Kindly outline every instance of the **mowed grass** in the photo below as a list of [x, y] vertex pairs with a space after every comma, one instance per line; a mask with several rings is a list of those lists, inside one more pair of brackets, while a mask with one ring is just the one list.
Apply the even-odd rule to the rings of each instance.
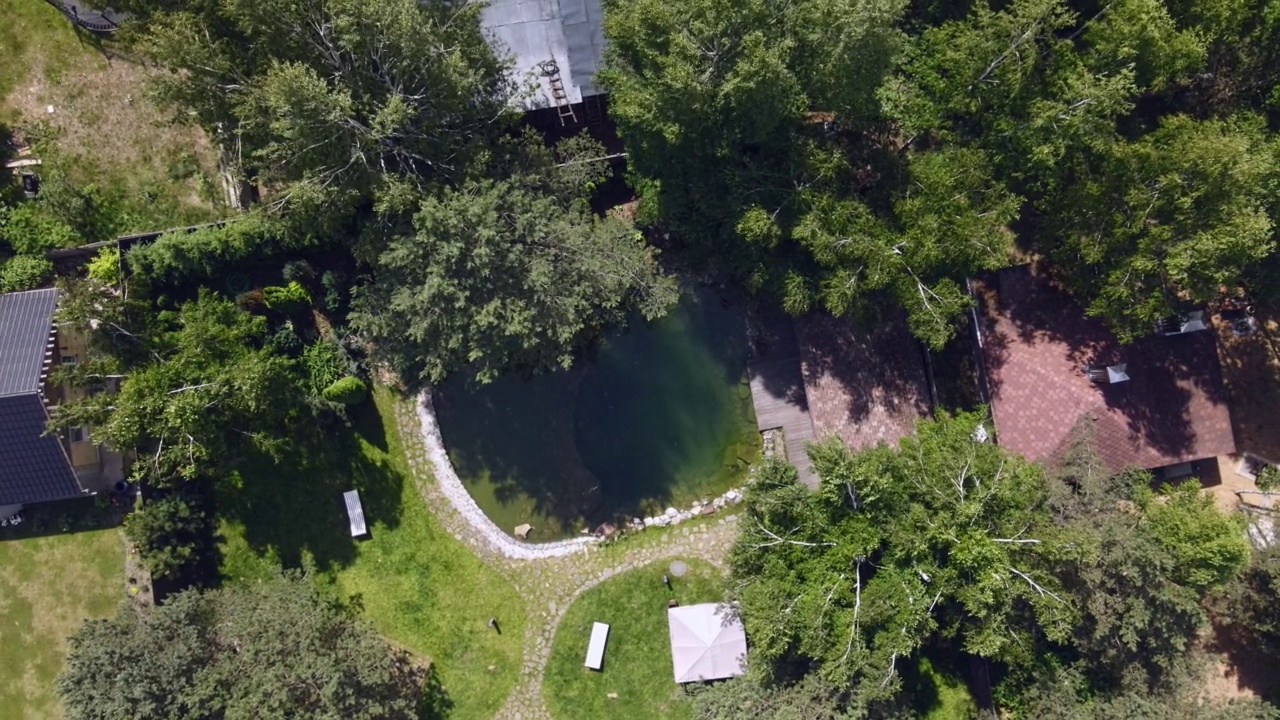
[[[682, 578], [673, 578], [670, 591], [660, 581], [670, 564], [667, 560], [619, 575], [582, 594], [568, 610], [558, 629], [544, 678], [544, 694], [553, 716], [559, 720], [586, 718], [634, 719], [638, 720], [691, 718], [692, 712], [680, 686], [674, 682], [667, 617], [668, 600], [674, 597], [682, 606], [722, 600], [724, 579], [715, 567], [702, 561], [687, 561], [689, 572]], [[602, 671], [592, 671], [583, 666], [592, 626], [597, 621], [611, 625]]]
[[63, 716], [56, 694], [56, 678], [61, 671], [68, 649], [66, 638], [77, 630], [85, 619], [111, 616], [124, 598], [124, 546], [119, 529], [82, 530], [32, 537], [32, 511], [27, 511], [28, 521], [16, 529], [0, 530], [0, 716], [8, 720], [43, 720]]
[[[526, 606], [511, 584], [446, 532], [427, 509], [410, 474], [393, 414], [395, 399], [388, 391], [378, 390], [374, 401], [354, 411], [354, 428], [321, 432], [323, 442], [306, 454], [278, 464], [259, 461], [219, 488], [220, 531], [223, 536], [223, 572], [229, 582], [261, 575], [277, 563], [290, 567], [313, 567], [318, 581], [357, 601], [368, 619], [390, 640], [432, 661], [452, 708], [447, 716], [456, 720], [491, 718], [514, 686], [521, 665]], [[359, 489], [371, 532], [368, 540], [356, 542], [350, 538], [341, 492]], [[490, 617], [499, 618], [501, 634], [488, 627]]]
[[204, 133], [194, 126], [177, 124], [147, 99], [146, 80], [151, 70], [112, 54], [120, 49], [77, 31], [55, 8], [42, 0], [0, 0], [0, 124], [24, 136], [51, 135], [38, 149], [44, 164], [37, 170], [43, 175], [62, 173], [77, 185], [95, 184], [108, 201], [119, 207], [120, 232], [149, 230], [207, 221], [224, 212], [216, 172], [216, 151]]

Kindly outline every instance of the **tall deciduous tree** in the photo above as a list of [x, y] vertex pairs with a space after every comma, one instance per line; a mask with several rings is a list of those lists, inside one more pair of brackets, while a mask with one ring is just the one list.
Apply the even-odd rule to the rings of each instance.
[[[230, 463], [249, 448], [273, 453], [287, 440], [286, 423], [295, 414], [301, 396], [293, 363], [261, 348], [266, 331], [265, 319], [240, 311], [234, 304], [207, 291], [146, 327], [129, 329], [111, 318], [119, 314], [98, 312], [116, 305], [109, 293], [89, 288], [77, 291], [63, 311], [68, 322], [112, 337], [133, 351], [137, 362], [113, 369], [127, 372], [117, 393], [98, 393], [58, 407], [51, 422], [59, 426], [89, 426], [95, 442], [139, 453], [132, 470], [135, 478], [161, 487], [180, 479], [188, 480]], [[90, 365], [75, 378], [88, 384], [101, 380]]]
[[421, 718], [424, 673], [356, 617], [351, 609], [320, 596], [307, 578], [286, 574], [261, 582], [205, 592], [187, 591], [171, 597], [164, 605], [142, 609], [124, 605], [113, 619], [88, 621], [71, 639], [71, 650], [57, 688], [67, 715], [74, 720], [197, 718], [216, 720], [255, 717], [301, 717], [337, 720]]
[[177, 0], [158, 8], [151, 2], [136, 2], [146, 21], [138, 48], [171, 72], [158, 80], [157, 93], [173, 107], [191, 113], [235, 148], [247, 171], [275, 187], [277, 200], [293, 199], [307, 206], [334, 206], [344, 211], [380, 189], [385, 176], [407, 178], [418, 184], [461, 179], [477, 142], [491, 135], [490, 124], [503, 113], [511, 93], [501, 62], [492, 52], [479, 28], [479, 4], [380, 0], [260, 0], [217, 3]]
[[974, 436], [985, 416], [978, 413], [920, 422], [915, 436], [904, 438], [897, 450], [886, 446], [855, 453], [832, 440], [809, 450], [822, 481], [815, 495], [800, 486], [788, 466], [768, 464], [748, 490], [742, 534], [733, 551], [732, 567], [747, 629], [753, 640], [752, 656], [785, 677], [788, 662], [813, 662], [823, 676], [841, 686], [851, 683], [861, 699], [889, 695], [895, 687], [897, 665], [932, 639], [947, 638], [977, 656], [1000, 658], [1040, 633], [1063, 640], [1069, 633], [1074, 612], [1048, 568], [1052, 539], [1041, 535], [1046, 525], [1043, 478], [1038, 468]]
[[568, 207], [519, 181], [483, 182], [461, 191], [449, 190], [423, 201], [414, 219], [414, 233], [393, 236], [375, 258], [376, 279], [355, 296], [352, 324], [374, 340], [378, 353], [402, 374], [435, 383], [453, 371], [465, 371], [484, 383], [508, 369], [540, 370], [570, 364], [578, 350], [609, 327], [622, 323], [634, 309], [651, 318], [661, 314], [675, 298], [674, 284], [658, 272], [652, 252], [636, 229], [621, 220], [596, 218], [580, 205]]
[[1060, 243], [1055, 255], [1077, 291], [1085, 294], [1089, 313], [1106, 319], [1123, 340], [1149, 333], [1154, 322], [1173, 313], [1182, 301], [1204, 303], [1217, 297], [1220, 287], [1239, 287], [1247, 269], [1274, 252], [1273, 221], [1269, 213], [1280, 176], [1280, 159], [1275, 141], [1265, 135], [1261, 120], [1249, 117], [1199, 121], [1180, 115], [1165, 118], [1158, 129], [1133, 143], [1115, 143], [1094, 158], [1088, 173], [1051, 202], [1052, 225], [1060, 229]]
[[1249, 550], [1239, 518], [1220, 513], [1194, 482], [1188, 482], [1160, 497], [1150, 489], [1150, 475], [1135, 470], [1112, 477], [1093, 451], [1090, 426], [1083, 425], [1051, 475], [1049, 507], [1059, 535], [1056, 573], [1080, 612], [1069, 645], [1086, 666], [1084, 671], [1095, 689], [1141, 691], [1164, 690], [1187, 672], [1186, 655], [1206, 620], [1201, 603], [1208, 592], [1227, 583], [1245, 565]]
[[[951, 146], [915, 157], [909, 165], [909, 182], [893, 203], [893, 215], [882, 220], [858, 197], [840, 199], [820, 191], [811, 193], [809, 210], [799, 219], [794, 235], [821, 268], [815, 295], [827, 310], [840, 315], [853, 311], [883, 290], [908, 311], [909, 326], [915, 335], [937, 349], [954, 335], [955, 318], [970, 307], [971, 300], [964, 286], [964, 275], [1007, 265], [1013, 235], [1007, 226], [1017, 214], [1019, 199], [994, 180], [986, 155], [980, 150]], [[807, 308], [807, 298], [788, 287], [788, 304]]]

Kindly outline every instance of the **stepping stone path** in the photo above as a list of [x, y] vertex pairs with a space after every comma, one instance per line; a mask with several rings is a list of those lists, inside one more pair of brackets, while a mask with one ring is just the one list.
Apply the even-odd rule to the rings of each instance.
[[527, 621], [524, 642], [523, 664], [517, 683], [495, 717], [510, 720], [551, 720], [542, 692], [542, 679], [557, 627], [573, 601], [583, 592], [616, 575], [668, 559], [700, 559], [726, 570], [729, 552], [737, 535], [737, 514], [716, 515], [675, 528], [652, 528], [611, 545], [584, 545], [581, 551], [566, 556], [525, 559], [510, 559], [496, 549], [489, 538], [475, 526], [429, 478], [435, 477], [421, 436], [421, 427], [411, 402], [397, 402], [396, 417], [417, 488], [428, 509], [436, 515], [445, 530], [465, 544], [474, 553], [510, 581], [527, 604]]

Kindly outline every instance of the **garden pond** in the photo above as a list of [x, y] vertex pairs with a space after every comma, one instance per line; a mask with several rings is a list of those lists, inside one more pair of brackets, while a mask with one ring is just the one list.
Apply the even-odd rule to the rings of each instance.
[[477, 389], [458, 379], [436, 390], [435, 408], [451, 462], [480, 507], [504, 532], [526, 523], [535, 527], [529, 541], [549, 541], [571, 536], [604, 522], [651, 515], [669, 506], [685, 507], [698, 498], [710, 498], [739, 483], [761, 451], [746, 373], [747, 354], [746, 311], [740, 303], [726, 301], [710, 290], [688, 291], [667, 316], [651, 324], [636, 319], [625, 331], [608, 339], [570, 369], [526, 378], [512, 374]]

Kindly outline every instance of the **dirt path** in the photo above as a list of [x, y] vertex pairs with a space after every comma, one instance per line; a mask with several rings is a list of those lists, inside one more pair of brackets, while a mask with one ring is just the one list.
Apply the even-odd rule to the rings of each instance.
[[[731, 511], [696, 522], [668, 528], [653, 528], [615, 544], [574, 544], [569, 552], [562, 550], [546, 555], [508, 552], [507, 544], [495, 541], [489, 528], [469, 515], [469, 506], [462, 504], [462, 509], [441, 482], [418, 482], [423, 501], [450, 534], [462, 541], [471, 551], [506, 577], [526, 601], [527, 619], [524, 643], [524, 662], [516, 685], [495, 717], [513, 720], [551, 720], [542, 691], [542, 679], [557, 627], [573, 601], [585, 591], [618, 574], [670, 558], [698, 558], [724, 569], [737, 531], [737, 516]], [[429, 453], [431, 426], [424, 443], [422, 417], [412, 404], [396, 403], [397, 420], [408, 460], [418, 478], [436, 477]]]

